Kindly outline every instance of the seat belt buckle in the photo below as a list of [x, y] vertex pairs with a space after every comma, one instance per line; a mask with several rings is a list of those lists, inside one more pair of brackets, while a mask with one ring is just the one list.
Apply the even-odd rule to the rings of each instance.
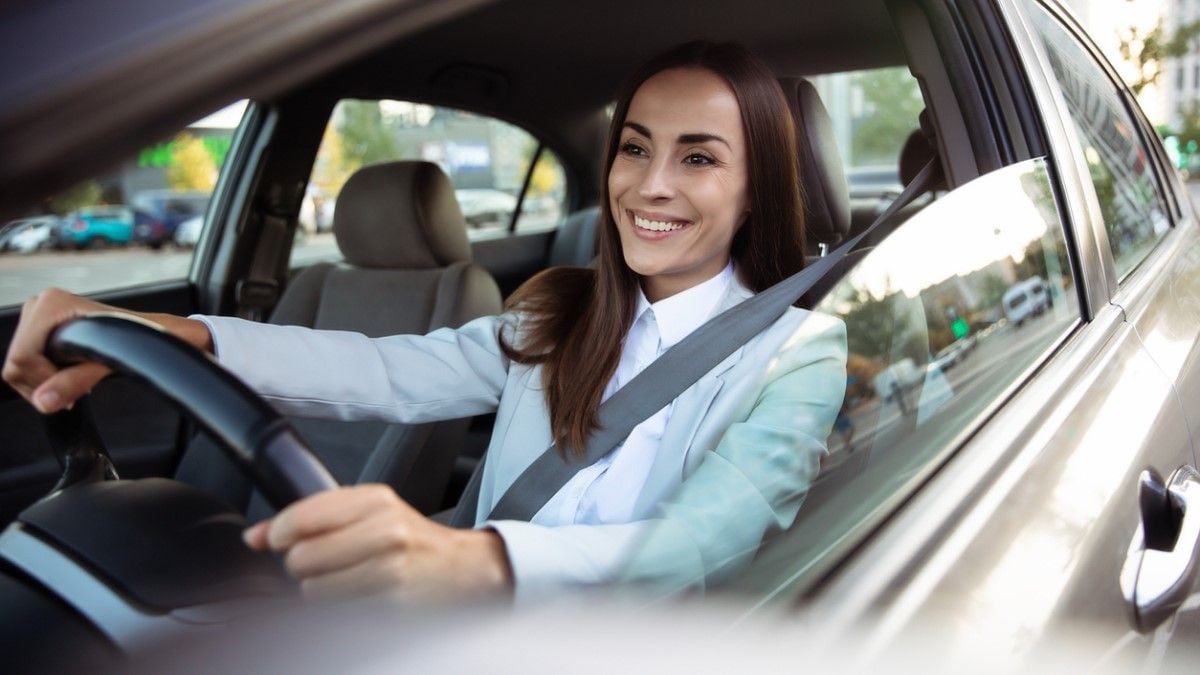
[[257, 320], [261, 319], [264, 311], [274, 306], [280, 295], [279, 283], [274, 280], [262, 279], [244, 279], [237, 282], [235, 289], [235, 299], [239, 308], [246, 318]]

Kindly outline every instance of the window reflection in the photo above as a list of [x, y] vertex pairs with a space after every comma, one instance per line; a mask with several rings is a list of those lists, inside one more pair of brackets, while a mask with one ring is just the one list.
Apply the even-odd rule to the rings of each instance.
[[1123, 277], [1145, 257], [1154, 244], [1169, 228], [1165, 205], [1154, 178], [1145, 147], [1137, 137], [1135, 122], [1122, 103], [1115, 86], [1076, 40], [1044, 10], [1038, 8], [1033, 12], [1036, 28], [1046, 48], [1046, 56], [1067, 104], [1071, 122], [1086, 161], [1105, 225], [1118, 277]]
[[[752, 555], [753, 560], [732, 583], [732, 588], [762, 596], [807, 583], [821, 574], [891, 500], [901, 498], [956, 444], [958, 439], [1078, 320], [1078, 303], [1059, 217], [1044, 159], [1009, 166], [954, 190], [924, 207], [873, 249], [861, 253], [859, 261], [816, 307], [817, 312], [838, 318], [846, 327], [847, 347], [845, 395], [814, 482], [790, 527]], [[714, 504], [711, 513], [727, 513], [730, 528], [737, 528], [738, 503]], [[645, 547], [661, 557], [670, 544], [651, 535]]]

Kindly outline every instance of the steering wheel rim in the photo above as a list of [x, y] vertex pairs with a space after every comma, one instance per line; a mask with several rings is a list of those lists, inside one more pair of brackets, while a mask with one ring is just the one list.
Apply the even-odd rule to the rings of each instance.
[[288, 422], [243, 382], [204, 353], [149, 322], [120, 314], [98, 314], [69, 321], [58, 327], [47, 340], [46, 355], [60, 367], [87, 361], [102, 363], [114, 371], [149, 384], [208, 432], [230, 459], [278, 510], [317, 492], [337, 487], [337, 482]]

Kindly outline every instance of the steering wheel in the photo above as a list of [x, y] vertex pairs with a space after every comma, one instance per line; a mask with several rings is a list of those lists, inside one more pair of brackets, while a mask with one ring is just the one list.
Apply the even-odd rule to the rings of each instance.
[[[210, 434], [234, 463], [278, 510], [311, 494], [337, 487], [336, 480], [288, 423], [252, 390], [202, 352], [151, 323], [124, 315], [98, 314], [64, 323], [50, 335], [45, 353], [60, 367], [85, 361], [100, 362], [116, 372], [138, 379], [154, 387]], [[116, 476], [84, 401], [75, 410], [47, 418], [48, 433], [65, 469], [58, 488], [74, 482], [110, 479]]]

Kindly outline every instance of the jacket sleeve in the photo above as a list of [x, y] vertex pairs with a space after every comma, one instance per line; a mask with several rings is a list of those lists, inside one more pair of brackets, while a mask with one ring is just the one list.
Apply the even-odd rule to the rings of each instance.
[[661, 503], [656, 519], [621, 525], [580, 525], [549, 527], [514, 521], [487, 522], [504, 538], [514, 573], [518, 599], [535, 596], [556, 587], [586, 585], [618, 581], [649, 585], [664, 593], [721, 583], [749, 562], [764, 540], [791, 525], [818, 470], [825, 444], [845, 392], [846, 335], [844, 323], [829, 316], [813, 314], [769, 364], [759, 396], [745, 419], [730, 425], [713, 452], [708, 453], [671, 499]]
[[496, 410], [510, 364], [499, 348], [498, 335], [502, 328], [508, 338], [516, 325], [515, 315], [478, 318], [457, 329], [443, 328], [425, 335], [399, 335], [373, 339], [357, 333], [265, 324], [226, 317], [194, 316], [210, 328], [218, 361], [285, 414], [333, 419], [418, 423], [485, 413]]

